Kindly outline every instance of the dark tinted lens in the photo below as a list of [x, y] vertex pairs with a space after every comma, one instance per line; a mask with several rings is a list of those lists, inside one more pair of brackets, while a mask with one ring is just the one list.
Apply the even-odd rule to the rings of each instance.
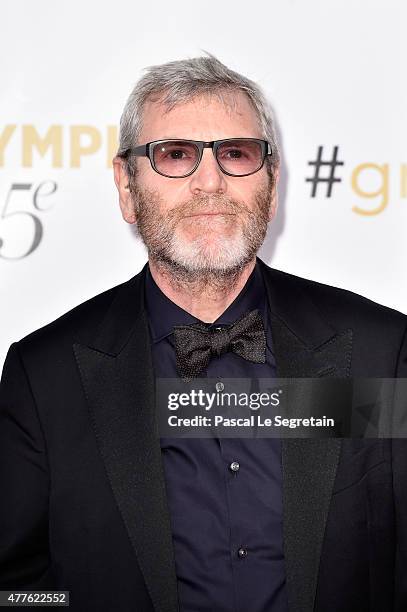
[[241, 140], [238, 139], [225, 142], [220, 145], [217, 150], [217, 156], [218, 162], [225, 171], [236, 176], [248, 174], [255, 172], [262, 166], [263, 160], [263, 149], [261, 143], [256, 141], [243, 139]]
[[188, 141], [182, 141], [176, 140], [172, 141], [168, 140], [154, 145], [153, 158], [156, 169], [161, 173], [169, 177], [180, 177], [189, 174], [196, 165], [199, 157], [199, 151], [195, 144]]

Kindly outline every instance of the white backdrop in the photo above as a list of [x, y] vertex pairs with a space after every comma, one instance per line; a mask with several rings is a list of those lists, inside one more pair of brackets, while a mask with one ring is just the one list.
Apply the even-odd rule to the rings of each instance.
[[[146, 261], [145, 251], [121, 217], [110, 165], [119, 118], [127, 96], [145, 66], [201, 54], [206, 49], [232, 68], [259, 82], [273, 103], [284, 153], [278, 217], [271, 226], [261, 257], [274, 267], [359, 293], [379, 302], [407, 313], [406, 263], [407, 259], [407, 82], [406, 78], [407, 38], [407, 3], [403, 0], [373, 0], [345, 2], [341, 0], [278, 0], [192, 3], [184, 0], [171, 4], [162, 0], [144, 3], [122, 0], [118, 4], [72, 0], [63, 2], [7, 0], [2, 3], [0, 25], [0, 366], [10, 343], [49, 322], [86, 299], [134, 275]], [[342, 165], [335, 166], [331, 197], [327, 197], [328, 183], [317, 183], [315, 197], [311, 197], [312, 183], [305, 180], [313, 176], [318, 147], [322, 147], [322, 160], [332, 161], [335, 145]], [[320, 177], [329, 177], [329, 166], [320, 169]]]

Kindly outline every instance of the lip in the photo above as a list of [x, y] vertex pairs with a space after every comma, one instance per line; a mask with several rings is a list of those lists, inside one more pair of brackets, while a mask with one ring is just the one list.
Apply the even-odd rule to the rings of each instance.
[[233, 215], [234, 213], [219, 211], [217, 212], [201, 212], [195, 213], [188, 215], [186, 215], [186, 217], [190, 217], [207, 216], [218, 216]]

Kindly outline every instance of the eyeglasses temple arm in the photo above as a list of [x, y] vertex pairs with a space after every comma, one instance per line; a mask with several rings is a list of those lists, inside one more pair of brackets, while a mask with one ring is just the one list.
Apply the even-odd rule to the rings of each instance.
[[132, 155], [139, 156], [148, 156], [148, 150], [149, 144], [145, 144], [147, 145], [142, 145], [132, 148], [127, 149], [125, 152], [126, 156]]

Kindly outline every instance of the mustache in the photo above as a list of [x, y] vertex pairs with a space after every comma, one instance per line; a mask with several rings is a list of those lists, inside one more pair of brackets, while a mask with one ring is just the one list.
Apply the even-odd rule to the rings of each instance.
[[243, 213], [251, 216], [255, 213], [244, 204], [228, 196], [221, 194], [215, 194], [210, 196], [206, 195], [202, 196], [197, 196], [179, 205], [167, 212], [167, 217], [172, 220], [178, 220], [184, 217], [193, 215], [199, 213], [213, 213], [236, 214]]

